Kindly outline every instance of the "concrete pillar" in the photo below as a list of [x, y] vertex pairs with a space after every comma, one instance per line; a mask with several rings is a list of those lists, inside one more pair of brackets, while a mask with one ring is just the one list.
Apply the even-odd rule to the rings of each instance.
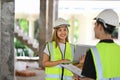
[[[40, 59], [39, 62], [41, 67], [42, 65], [43, 53], [43, 49], [44, 51], [46, 41], [50, 41], [52, 36], [52, 32], [53, 28], [52, 30], [53, 22], [56, 18], [58, 14], [58, 9], [57, 10], [58, 7], [58, 0], [40, 0], [40, 13], [39, 26], [40, 26], [39, 29], [39, 55]], [[47, 4], [48, 2], [48, 6]], [[55, 8], [56, 6], [57, 8]]]
[[71, 19], [71, 26], [70, 24], [71, 30], [70, 37], [71, 35], [70, 39], [70, 42], [73, 43], [74, 43], [74, 34], [75, 22], [75, 17], [76, 16], [72, 15], [70, 21]]
[[48, 24], [47, 25], [47, 30], [46, 33], [47, 31], [46, 35], [47, 33], [46, 37], [46, 41], [51, 41], [52, 38], [53, 26], [54, 21], [58, 18], [58, 0], [48, 0], [48, 7], [47, 5], [48, 9], [48, 13], [47, 18], [48, 16], [47, 20]]
[[31, 17], [32, 18], [28, 18], [29, 24], [29, 37], [34, 39], [34, 22], [35, 20]]
[[59, 4], [58, 6], [59, 0], [54, 0], [54, 12], [55, 13], [54, 16], [55, 14], [54, 19], [55, 21], [58, 17], [58, 8]]
[[46, 38], [47, 41], [51, 41], [52, 37], [52, 33], [53, 27], [52, 29], [53, 25], [53, 19], [54, 21], [53, 16], [54, 18], [53, 14], [54, 16], [53, 10], [54, 12], [54, 0], [48, 0], [48, 17], [47, 15], [48, 19], [47, 21], [48, 21], [47, 27], [48, 25], [47, 29], [47, 33]]
[[13, 42], [14, 38], [13, 40], [14, 36], [14, 32], [13, 34], [14, 30], [14, 0], [0, 0], [0, 10], [1, 8], [0, 13], [0, 25], [1, 23], [0, 28], [0, 80], [14, 80], [15, 75], [14, 72], [14, 44]]
[[[31, 18], [30, 16], [27, 20], [29, 21], [29, 37], [32, 39], [34, 39], [34, 20], [35, 22], [34, 16], [33, 18], [31, 14]], [[33, 57], [34, 52], [30, 49], [29, 50], [29, 56], [32, 57]]]
[[40, 0], [40, 13], [39, 26], [39, 65], [42, 66], [43, 53], [44, 47], [45, 49], [46, 37], [46, 18], [47, 10], [46, 12], [47, 8], [47, 4], [46, 6], [47, 2], [46, 0]]

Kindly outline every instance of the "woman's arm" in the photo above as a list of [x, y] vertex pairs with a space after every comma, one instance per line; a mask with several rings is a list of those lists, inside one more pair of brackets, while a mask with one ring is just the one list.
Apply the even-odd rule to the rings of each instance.
[[69, 61], [71, 60], [66, 59], [55, 61], [50, 61], [49, 56], [49, 54], [48, 56], [45, 52], [43, 55], [43, 62], [42, 62], [44, 67], [48, 67], [55, 66], [59, 64], [64, 63]]

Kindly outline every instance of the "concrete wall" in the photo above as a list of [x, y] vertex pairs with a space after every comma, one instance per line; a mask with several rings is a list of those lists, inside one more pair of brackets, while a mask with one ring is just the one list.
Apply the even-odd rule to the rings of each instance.
[[0, 0], [0, 9], [1, 7], [0, 14], [0, 25], [1, 23], [0, 28], [0, 80], [14, 80], [14, 42], [13, 44], [14, 38], [13, 40], [14, 36], [14, 33], [13, 35], [14, 29], [14, 0]]

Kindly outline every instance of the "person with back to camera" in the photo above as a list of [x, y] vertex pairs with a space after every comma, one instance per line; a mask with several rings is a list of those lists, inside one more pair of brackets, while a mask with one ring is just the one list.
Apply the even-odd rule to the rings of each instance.
[[120, 80], [120, 62], [119, 64], [120, 58], [120, 46], [114, 42], [112, 38], [111, 37], [112, 32], [114, 31], [115, 27], [118, 27], [119, 25], [119, 18], [117, 14], [114, 10], [110, 9], [107, 9], [103, 10], [101, 13], [100, 12], [98, 16], [93, 19], [96, 20], [94, 29], [95, 35], [96, 38], [100, 39], [99, 43], [94, 47], [92, 47], [87, 51], [84, 64], [83, 67], [82, 72], [81, 74], [86, 77], [83, 78], [80, 78], [80, 80]]
[[43, 59], [43, 66], [45, 67], [45, 71], [46, 75], [45, 80], [73, 80], [73, 73], [70, 71], [60, 66], [59, 64], [72, 62], [73, 61], [74, 53], [75, 50], [74, 45], [70, 44], [68, 41], [68, 35], [69, 29], [68, 31], [68, 26], [70, 26], [67, 21], [61, 18], [58, 18], [55, 22], [53, 26], [54, 28], [53, 37], [52, 35], [52, 40], [51, 42], [47, 42], [46, 46], [44, 50]]

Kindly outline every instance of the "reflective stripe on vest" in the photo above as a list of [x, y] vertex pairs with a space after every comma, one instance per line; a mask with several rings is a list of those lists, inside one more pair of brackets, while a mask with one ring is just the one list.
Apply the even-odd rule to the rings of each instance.
[[96, 69], [97, 76], [97, 80], [120, 80], [120, 78], [103, 78], [103, 74], [102, 69], [100, 58], [98, 50], [96, 47], [93, 47], [91, 48], [93, 52], [92, 52], [95, 59], [95, 62], [94, 60]]
[[53, 61], [54, 61], [54, 56], [50, 56], [53, 55], [53, 44], [54, 43], [50, 42], [48, 44], [48, 49], [50, 57], [50, 60]]
[[[46, 76], [45, 80], [61, 80], [62, 68], [61, 66], [57, 65], [58, 66], [50, 67], [46, 67], [45, 70]], [[62, 54], [58, 47], [56, 49], [56, 45], [55, 42], [50, 42], [49, 41], [48, 46], [50, 57], [50, 61], [53, 61], [62, 60], [63, 56], [62, 58]], [[74, 47], [72, 46], [68, 43], [66, 43], [66, 48], [67, 48], [65, 52], [65, 56], [64, 54], [65, 58], [65, 59], [69, 59], [69, 60], [73, 61], [74, 52], [73, 54], [74, 50]], [[73, 80], [72, 75], [73, 77], [73, 73], [70, 71], [66, 69], [64, 69], [64, 71], [63, 80]]]
[[[61, 76], [59, 75], [54, 74], [54, 75], [49, 74], [45, 76], [48, 77], [52, 79], [55, 78], [53, 79], [58, 79], [59, 77], [59, 80], [60, 80]], [[72, 80], [73, 79], [72, 76], [63, 76], [63, 79], [66, 80]]]

